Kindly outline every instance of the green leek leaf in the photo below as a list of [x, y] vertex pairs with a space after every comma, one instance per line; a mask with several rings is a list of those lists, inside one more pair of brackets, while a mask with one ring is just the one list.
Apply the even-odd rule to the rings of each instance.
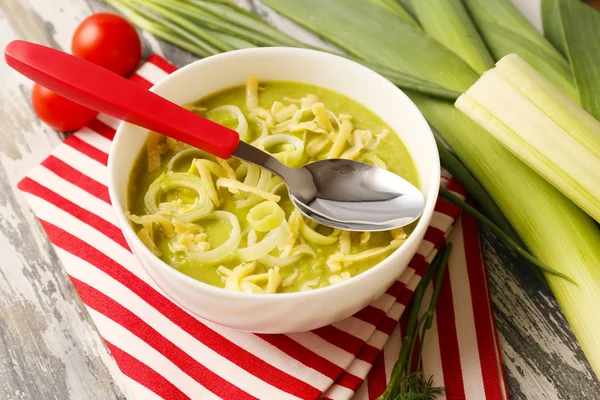
[[368, 1], [360, 0], [262, 0], [265, 4], [304, 27], [310, 30], [353, 55], [434, 83], [448, 89], [462, 91], [476, 81], [478, 74], [463, 61], [444, 46], [427, 35], [419, 28], [405, 22], [382, 7]]
[[413, 7], [418, 19], [426, 32], [464, 60], [477, 72], [481, 74], [494, 66], [494, 61], [465, 8], [461, 0], [418, 0], [413, 3]]
[[598, 120], [600, 116], [600, 11], [577, 1], [558, 0], [558, 5], [564, 36], [565, 47], [569, 58], [579, 93], [579, 97], [582, 107]]
[[567, 54], [564, 35], [560, 13], [559, 4], [557, 3], [561, 0], [542, 0], [541, 3], [542, 18], [544, 35], [565, 58]]
[[496, 60], [512, 53], [519, 54], [522, 58], [539, 71], [548, 79], [574, 100], [579, 99], [569, 63], [536, 29], [509, 0], [463, 0], [467, 9], [475, 22], [484, 39]]
[[367, 0], [375, 4], [384, 8], [405, 22], [415, 26], [417, 28], [419, 24], [415, 20], [412, 15], [395, 0]]
[[453, 177], [457, 179], [466, 190], [484, 211], [488, 218], [504, 232], [515, 242], [521, 246], [524, 246], [521, 240], [497, 205], [477, 180], [472, 175], [469, 171], [455, 155], [442, 143], [436, 140], [441, 164]]

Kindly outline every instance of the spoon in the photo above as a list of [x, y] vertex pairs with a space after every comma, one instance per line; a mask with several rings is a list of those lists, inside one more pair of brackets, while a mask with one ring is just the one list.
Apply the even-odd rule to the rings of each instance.
[[46, 88], [87, 107], [175, 139], [224, 159], [232, 156], [270, 171], [282, 178], [287, 185], [290, 198], [302, 213], [309, 218], [327, 226], [356, 231], [383, 231], [404, 226], [418, 219], [424, 208], [424, 197], [416, 187], [390, 171], [365, 163], [344, 159], [328, 159], [310, 163], [300, 168], [289, 168], [267, 153], [240, 140], [237, 132], [200, 116], [177, 105], [102, 67], [52, 48], [17, 40], [10, 43], [5, 50], [5, 58], [8, 65]]

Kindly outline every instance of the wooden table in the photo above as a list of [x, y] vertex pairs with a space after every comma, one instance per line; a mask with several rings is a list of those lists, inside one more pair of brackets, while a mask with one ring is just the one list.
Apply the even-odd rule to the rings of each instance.
[[[61, 266], [48, 240], [16, 186], [21, 178], [48, 155], [63, 137], [37, 121], [30, 104], [31, 83], [0, 62], [0, 374], [0, 399], [14, 400], [29, 399], [127, 399], [127, 388], [119, 383], [119, 371]], [[499, 330], [507, 380], [512, 399], [600, 399], [600, 387], [557, 304], [549, 292], [543, 289], [529, 271], [528, 266], [488, 232], [483, 232], [485, 257], [488, 265], [495, 313]], [[0, 0], [0, 45], [2, 49], [10, 40], [21, 38], [53, 46], [68, 51], [72, 34], [79, 21], [93, 12], [109, 9], [101, 0]], [[195, 58], [144, 33], [145, 55], [153, 51], [163, 55], [181, 67]], [[296, 35], [315, 40], [258, 5], [247, 2], [266, 18]], [[538, 8], [537, 0], [519, 0], [521, 8], [535, 18]]]

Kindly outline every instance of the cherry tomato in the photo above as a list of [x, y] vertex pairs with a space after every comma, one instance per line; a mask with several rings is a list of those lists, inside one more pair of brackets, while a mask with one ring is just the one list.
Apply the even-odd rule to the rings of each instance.
[[83, 127], [93, 120], [97, 114], [97, 112], [76, 103], [59, 95], [52, 91], [36, 83], [33, 88], [32, 93], [32, 101], [34, 110], [39, 118], [54, 129], [65, 132], [73, 131]]
[[127, 76], [136, 68], [141, 58], [141, 43], [138, 34], [133, 26], [126, 20], [118, 15], [107, 13], [97, 13], [85, 19], [77, 28], [72, 39], [72, 54], [80, 58], [87, 60], [110, 70], [122, 76]]

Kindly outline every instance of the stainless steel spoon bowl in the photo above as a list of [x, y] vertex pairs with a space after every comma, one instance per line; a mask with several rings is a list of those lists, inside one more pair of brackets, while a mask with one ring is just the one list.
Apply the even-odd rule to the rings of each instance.
[[268, 154], [241, 141], [232, 156], [269, 170], [281, 177], [286, 183], [292, 201], [304, 215], [324, 225], [354, 231], [378, 231], [387, 230], [407, 225], [419, 218], [425, 206], [425, 199], [421, 192], [413, 185], [394, 173], [372, 165], [352, 160], [342, 159], [328, 159], [310, 163], [300, 168], [290, 168]]

